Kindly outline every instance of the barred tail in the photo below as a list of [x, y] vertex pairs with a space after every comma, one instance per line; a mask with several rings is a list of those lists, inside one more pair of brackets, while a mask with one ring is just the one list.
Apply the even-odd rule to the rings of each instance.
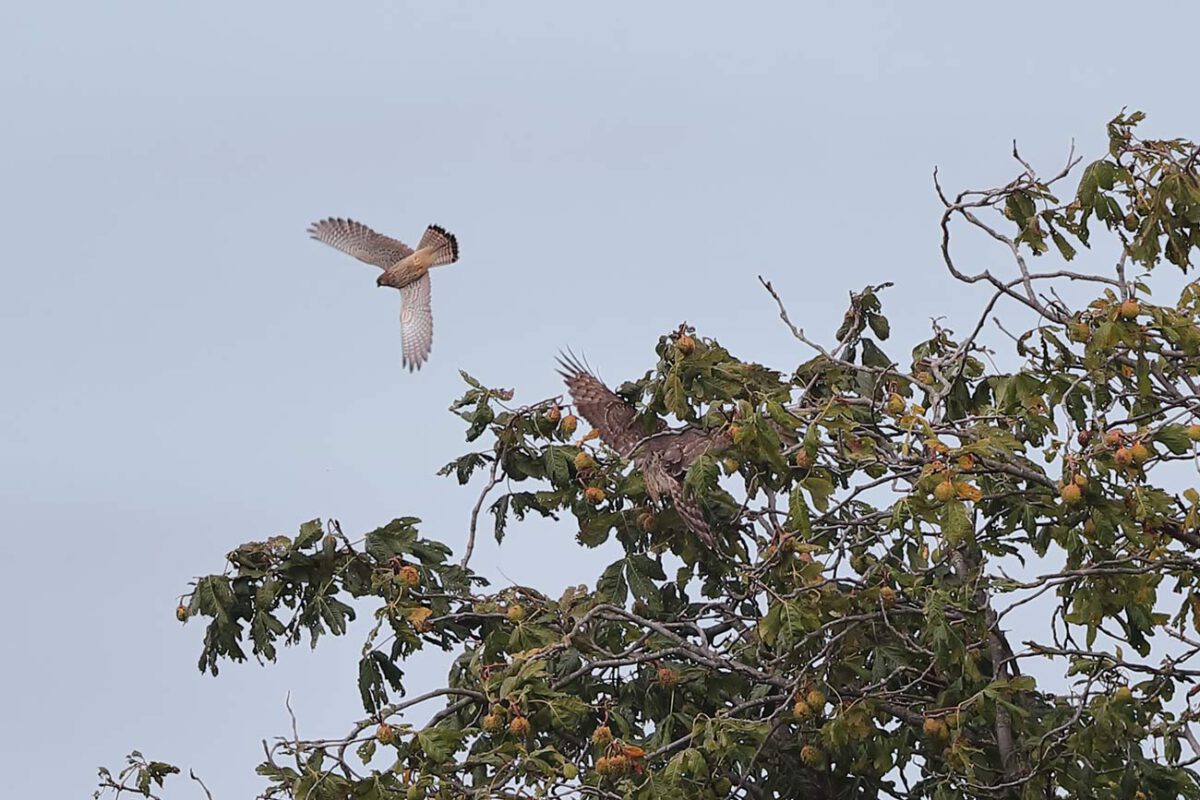
[[430, 225], [426, 230], [421, 239], [417, 249], [430, 251], [432, 259], [431, 266], [447, 265], [456, 262], [459, 256], [457, 239], [452, 233], [437, 225]]
[[684, 489], [678, 480], [670, 482], [670, 495], [676, 511], [690, 529], [705, 546], [711, 550], [717, 550], [716, 540], [699, 507], [693, 499], [684, 495]]

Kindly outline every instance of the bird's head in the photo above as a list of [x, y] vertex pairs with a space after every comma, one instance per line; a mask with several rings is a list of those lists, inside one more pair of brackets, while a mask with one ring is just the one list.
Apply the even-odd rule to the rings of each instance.
[[376, 282], [378, 287], [382, 287], [386, 285], [385, 281], [386, 273], [381, 273], [378, 278]]

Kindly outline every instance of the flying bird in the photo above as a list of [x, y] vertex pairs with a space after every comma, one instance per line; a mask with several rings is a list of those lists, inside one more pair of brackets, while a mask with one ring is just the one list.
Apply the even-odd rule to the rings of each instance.
[[671, 430], [663, 420], [657, 418], [649, 434], [638, 421], [636, 409], [609, 388], [573, 356], [563, 356], [558, 359], [561, 368], [559, 372], [568, 387], [577, 410], [598, 433], [602, 442], [629, 460], [642, 472], [647, 492], [654, 503], [661, 503], [664, 497], [669, 497], [676, 511], [701, 542], [711, 549], [716, 549], [716, 540], [696, 501], [684, 493], [682, 478], [693, 462], [702, 455], [728, 448], [733, 441], [726, 430], [705, 430], [691, 425]]
[[310, 237], [384, 270], [377, 280], [377, 286], [389, 286], [401, 292], [401, 312], [402, 364], [411, 371], [419, 369], [427, 359], [431, 348], [433, 327], [429, 270], [434, 267], [451, 264], [458, 260], [459, 252], [456, 236], [438, 225], [428, 225], [415, 250], [400, 241], [380, 234], [363, 224], [350, 219], [330, 218], [313, 223], [307, 230]]

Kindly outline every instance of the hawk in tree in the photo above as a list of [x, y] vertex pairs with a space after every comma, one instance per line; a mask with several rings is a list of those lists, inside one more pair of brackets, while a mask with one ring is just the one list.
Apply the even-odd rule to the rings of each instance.
[[389, 286], [401, 292], [401, 328], [403, 363], [410, 371], [420, 368], [427, 359], [431, 348], [433, 327], [429, 270], [433, 267], [455, 263], [459, 254], [456, 236], [437, 225], [429, 225], [415, 250], [400, 241], [380, 234], [363, 224], [349, 219], [329, 218], [315, 223], [306, 230], [312, 238], [336, 248], [364, 262], [382, 268], [384, 273], [377, 278], [377, 286]]
[[664, 497], [669, 497], [676, 511], [695, 535], [710, 549], [716, 549], [716, 540], [696, 501], [685, 494], [682, 479], [688, 469], [701, 455], [725, 449], [733, 442], [727, 431], [707, 431], [691, 425], [671, 430], [662, 419], [656, 420], [650, 433], [646, 433], [633, 406], [607, 387], [591, 371], [572, 356], [563, 356], [558, 359], [563, 377], [579, 414], [585, 418], [605, 444], [633, 463], [642, 472], [647, 492], [653, 502], [660, 503]]

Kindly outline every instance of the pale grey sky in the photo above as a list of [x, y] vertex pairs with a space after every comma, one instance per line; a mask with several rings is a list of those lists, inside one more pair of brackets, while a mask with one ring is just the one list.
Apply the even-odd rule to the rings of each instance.
[[[341, 518], [346, 532], [361, 532], [401, 514], [425, 518], [424, 531], [460, 549], [473, 493], [433, 473], [464, 449], [461, 423], [444, 409], [460, 392], [459, 367], [531, 401], [559, 391], [552, 356], [569, 345], [615, 382], [649, 369], [656, 337], [686, 319], [739, 354], [787, 369], [803, 357], [753, 276], [769, 275], [810, 333], [832, 333], [849, 290], [885, 280], [899, 354], [941, 313], [961, 325], [982, 296], [951, 284], [940, 267], [933, 165], [952, 188], [998, 184], [1012, 176], [1011, 139], [1047, 170], [1060, 165], [1072, 136], [1089, 159], [1104, 151], [1103, 124], [1123, 106], [1146, 109], [1153, 134], [1200, 136], [1193, 82], [1196, 11], [1184, 4], [1036, 3], [610, 3], [585, 9], [564, 3], [45, 2], [0, 5], [0, 218], [5, 234], [0, 319], [0, 502], [6, 526], [0, 752], [8, 797], [84, 797], [98, 764], [116, 765], [130, 747], [196, 768], [220, 799], [254, 795], [260, 739], [286, 731], [283, 699], [289, 690], [306, 735], [340, 734], [361, 714], [353, 679], [362, 623], [343, 641], [284, 652], [278, 666], [227, 666], [215, 681], [195, 670], [202, 628], [174, 622], [175, 599], [192, 576], [220, 569], [224, 552], [316, 516]], [[435, 335], [432, 359], [419, 374], [401, 371], [397, 293], [374, 288], [375, 271], [307, 239], [306, 224], [324, 215], [352, 216], [409, 242], [431, 221], [459, 235], [462, 262], [434, 275]], [[594, 579], [607, 554], [577, 550], [567, 528], [517, 527], [501, 550], [484, 540], [474, 561], [487, 575], [555, 587]], [[437, 660], [406, 667], [415, 687], [440, 679]]]

